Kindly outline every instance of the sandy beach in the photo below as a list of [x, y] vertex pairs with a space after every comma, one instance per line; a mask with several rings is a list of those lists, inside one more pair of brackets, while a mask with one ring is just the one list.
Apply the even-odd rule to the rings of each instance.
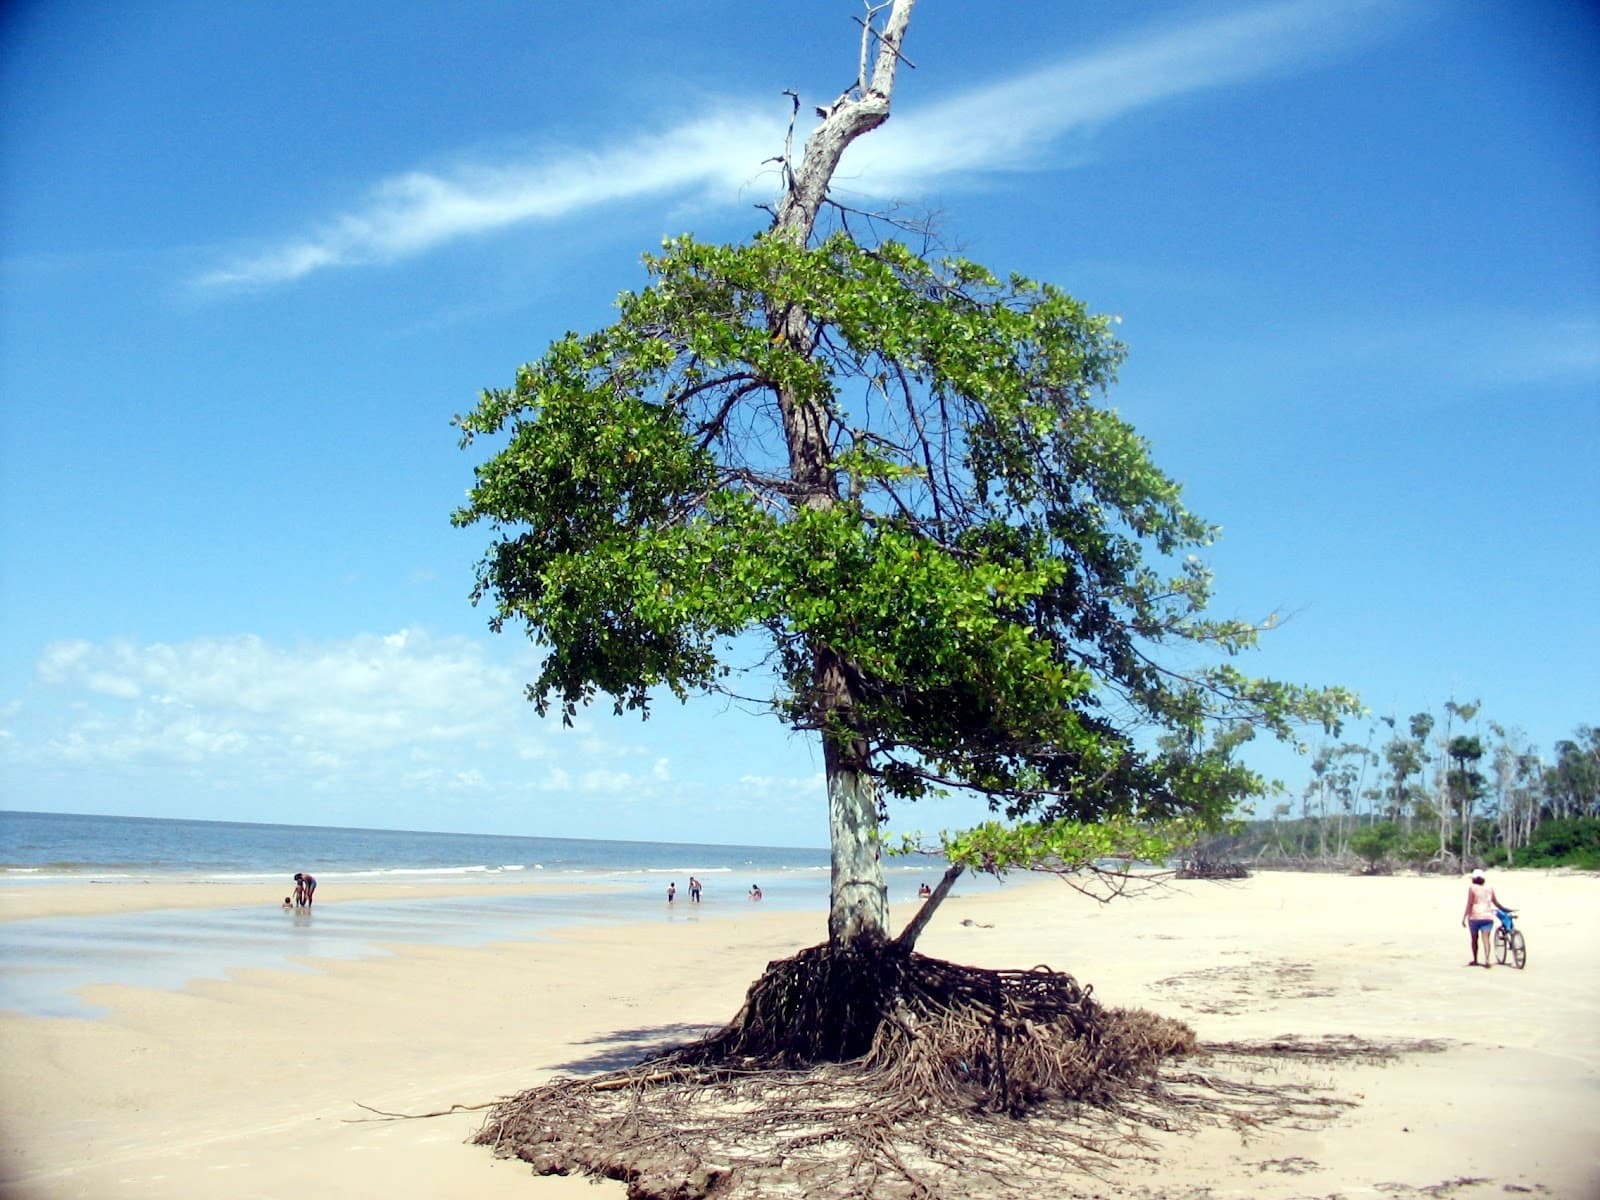
[[[764, 964], [820, 939], [823, 917], [730, 903], [699, 913], [651, 908], [634, 923], [562, 929], [539, 939], [480, 946], [396, 945], [385, 958], [297, 962], [296, 969], [239, 969], [174, 990], [97, 984], [81, 997], [104, 1015], [92, 1019], [1, 1014], [0, 1193], [9, 1198], [365, 1197], [622, 1197], [621, 1184], [542, 1178], [465, 1143], [483, 1117], [475, 1110], [422, 1120], [386, 1120], [374, 1112], [416, 1114], [484, 1104], [560, 1073], [603, 1070], [727, 1020]], [[1550, 872], [1500, 872], [1491, 879], [1528, 935], [1528, 968], [1469, 969], [1460, 915], [1466, 882], [1453, 878], [1368, 878], [1267, 873], [1233, 884], [1182, 883], [1102, 906], [1047, 878], [953, 897], [921, 940], [925, 952], [977, 965], [1017, 967], [1046, 963], [1091, 983], [1103, 1003], [1146, 1007], [1188, 1021], [1207, 1042], [1349, 1035], [1383, 1041], [1444, 1043], [1388, 1062], [1324, 1061], [1280, 1070], [1353, 1104], [1323, 1124], [1151, 1134], [1145, 1153], [1092, 1176], [1062, 1172], [1053, 1195], [1091, 1198], [1600, 1196], [1600, 877]], [[237, 904], [224, 885], [86, 885], [0, 889], [0, 915], [11, 920]], [[461, 889], [431, 884], [425, 892], [402, 888], [418, 906]], [[896, 916], [909, 917], [915, 902], [896, 896]]]

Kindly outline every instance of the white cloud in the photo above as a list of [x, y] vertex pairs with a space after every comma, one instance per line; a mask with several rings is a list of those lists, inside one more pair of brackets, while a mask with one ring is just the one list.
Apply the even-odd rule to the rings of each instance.
[[432, 793], [459, 794], [481, 794], [491, 790], [490, 781], [478, 769], [450, 770], [430, 768], [408, 773], [402, 777], [404, 787], [410, 790]]
[[1372, 0], [1291, 1], [1238, 11], [1181, 26], [1148, 30], [1117, 45], [1061, 61], [921, 109], [907, 105], [898, 118], [851, 148], [849, 187], [876, 196], [914, 192], [940, 177], [986, 171], [1038, 168], [1041, 156], [1065, 134], [1097, 128], [1119, 117], [1182, 97], [1279, 73], [1340, 52], [1394, 22], [1399, 5], [1382, 9]]
[[47, 757], [68, 765], [91, 766], [153, 758], [191, 766], [237, 758], [251, 750], [256, 740], [242, 731], [220, 727], [204, 719], [187, 717], [176, 720], [152, 720], [148, 712], [136, 712], [125, 723], [87, 717], [47, 743]]
[[[946, 176], [1036, 167], [1063, 135], [1196, 92], [1241, 83], [1344, 50], [1355, 40], [1394, 27], [1399, 6], [1368, 0], [1298, 0], [1250, 8], [1182, 26], [1147, 31], [1114, 47], [1074, 57], [919, 108], [913, 96], [898, 102], [896, 120], [852, 147], [840, 183], [871, 196], [913, 192]], [[552, 222], [637, 197], [698, 194], [716, 202], [734, 202], [783, 140], [783, 115], [767, 100], [746, 104], [726, 102], [682, 125], [591, 150], [561, 149], [528, 161], [463, 165], [447, 171], [412, 170], [379, 182], [358, 205], [308, 233], [221, 266], [194, 281], [202, 288], [252, 287], [287, 283], [323, 269], [398, 261], [456, 241], [531, 222]]]
[[77, 671], [88, 656], [93, 653], [93, 646], [89, 642], [81, 640], [65, 640], [50, 644], [41, 655], [37, 668], [40, 678], [48, 682], [58, 682]]
[[250, 636], [202, 639], [174, 644], [59, 642], [44, 648], [37, 666], [37, 677], [51, 694], [65, 694], [85, 710], [72, 726], [43, 741], [42, 755], [68, 762], [133, 763], [143, 761], [207, 762], [248, 757], [310, 769], [335, 769], [347, 763], [429, 746], [469, 747], [486, 739], [518, 744], [529, 738], [529, 715], [518, 676], [509, 666], [495, 663], [464, 638], [433, 639], [413, 629], [389, 636], [364, 635], [342, 641], [284, 648]]
[[607, 768], [594, 768], [582, 773], [578, 780], [579, 788], [585, 792], [603, 795], [623, 796], [639, 792], [642, 781], [641, 778], [629, 772], [615, 770]]
[[526, 647], [501, 660], [475, 641], [409, 629], [285, 647], [254, 636], [202, 638], [176, 643], [62, 641], [45, 647], [37, 658], [35, 687], [0, 709], [0, 764], [20, 793], [46, 795], [66, 778], [104, 795], [134, 797], [147, 809], [180, 804], [178, 797], [229, 795], [257, 818], [283, 814], [278, 804], [312, 804], [322, 818], [381, 823], [396, 806], [437, 801], [472, 805], [473, 822], [490, 824], [513, 812], [540, 811], [569, 829], [582, 828], [576, 815], [593, 801], [671, 804], [678, 791], [670, 755], [635, 742], [638, 727], [594, 720], [584, 731], [537, 719], [523, 689], [535, 666]]
[[535, 161], [500, 165], [467, 165], [445, 172], [412, 171], [377, 183], [363, 204], [308, 235], [214, 270], [196, 281], [202, 287], [257, 286], [289, 282], [324, 268], [390, 262], [420, 254], [446, 243], [533, 221], [553, 221], [605, 205], [649, 195], [709, 190], [720, 199], [731, 199], [757, 172], [784, 136], [782, 116], [767, 105], [765, 112], [728, 107], [678, 127], [593, 151], [561, 150]]
[[818, 772], [807, 776], [787, 777], [744, 775], [738, 781], [739, 787], [744, 794], [764, 802], [791, 802], [797, 799], [812, 802], [820, 795], [826, 795], [826, 781], [824, 773]]
[[138, 683], [126, 676], [100, 672], [93, 672], [86, 675], [85, 682], [90, 690], [102, 695], [123, 699], [137, 699], [141, 693]]

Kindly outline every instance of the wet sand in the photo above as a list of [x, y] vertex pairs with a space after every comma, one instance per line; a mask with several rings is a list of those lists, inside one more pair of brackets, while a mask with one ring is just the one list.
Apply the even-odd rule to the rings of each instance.
[[[278, 908], [274, 884], [175, 879], [169, 880], [22, 883], [0, 886], [0, 921], [61, 916], [90, 916], [165, 910], [240, 907]], [[427, 899], [477, 894], [531, 895], [602, 889], [549, 881], [528, 881], [481, 883], [437, 882], [340, 882], [336, 887], [322, 887], [314, 906], [345, 903], [355, 900]], [[292, 894], [293, 883], [286, 876], [281, 887]]]

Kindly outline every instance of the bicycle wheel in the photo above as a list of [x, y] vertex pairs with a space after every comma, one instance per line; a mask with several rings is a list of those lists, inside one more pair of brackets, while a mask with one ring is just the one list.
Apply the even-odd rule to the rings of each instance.
[[1526, 948], [1524, 936], [1520, 931], [1513, 930], [1509, 936], [1510, 950], [1515, 966], [1519, 969], [1525, 968], [1526, 958]]
[[1494, 932], [1493, 939], [1496, 962], [1503, 965], [1507, 962], [1508, 952], [1508, 936], [1504, 927], [1497, 926]]

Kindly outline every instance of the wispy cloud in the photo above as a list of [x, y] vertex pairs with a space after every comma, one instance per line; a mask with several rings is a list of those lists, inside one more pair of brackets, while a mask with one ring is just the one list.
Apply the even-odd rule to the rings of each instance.
[[[1600, 319], [1589, 313], [1545, 313], [1517, 312], [1488, 314], [1480, 319], [1465, 340], [1472, 351], [1455, 359], [1469, 380], [1498, 385], [1551, 384], [1562, 385], [1592, 384], [1600, 380]], [[1440, 354], [1440, 361], [1447, 361], [1448, 350]]]
[[[1265, 375], [1278, 381], [1292, 377], [1295, 363], [1314, 363], [1316, 371], [1327, 372], [1331, 363], [1346, 371], [1372, 372], [1406, 385], [1400, 392], [1425, 400], [1439, 391], [1452, 396], [1519, 386], [1589, 386], [1600, 380], [1600, 316], [1578, 311], [1452, 304], [1446, 297], [1422, 311], [1375, 308], [1366, 312], [1348, 312], [1284, 329], [1265, 355]], [[1387, 391], [1382, 394], [1387, 404], [1396, 398]]]
[[[1259, 335], [1249, 348], [1264, 379], [1292, 388], [1305, 364], [1325, 377], [1331, 368], [1388, 379], [1395, 385], [1378, 393], [1388, 405], [1409, 401], [1430, 406], [1443, 398], [1457, 399], [1474, 393], [1525, 387], [1592, 387], [1600, 378], [1600, 319], [1591, 314], [1569, 311], [1454, 306], [1443, 298], [1426, 312], [1377, 309], [1363, 313], [1342, 312], [1336, 317], [1290, 326], [1265, 343]], [[1249, 356], [1235, 355], [1225, 360], [1236, 363]]]
[[782, 116], [744, 112], [728, 108], [676, 128], [591, 151], [558, 151], [531, 162], [465, 166], [443, 173], [414, 171], [379, 182], [362, 204], [307, 235], [271, 247], [202, 275], [195, 282], [203, 288], [249, 287], [286, 283], [323, 269], [390, 262], [420, 254], [456, 240], [483, 235], [524, 223], [558, 220], [610, 204], [646, 196], [708, 190], [720, 198], [733, 197], [756, 173], [783, 136]]
[[[1399, 308], [1382, 297], [1321, 312], [1255, 311], [1229, 336], [1208, 327], [1169, 328], [1163, 338], [1157, 377], [1178, 369], [1188, 387], [1207, 393], [1238, 420], [1283, 420], [1288, 413], [1316, 414], [1330, 400], [1351, 420], [1456, 411], [1468, 404], [1566, 404], [1578, 396], [1586, 400], [1600, 383], [1600, 317], [1570, 309], [1494, 307], [1460, 303], [1456, 295], [1440, 293], [1427, 302]], [[1134, 403], [1158, 405], [1170, 402], [1173, 393], [1158, 384]]]
[[[1370, 0], [1292, 0], [1182, 25], [1148, 30], [1115, 45], [1064, 60], [921, 107], [908, 97], [899, 103], [896, 120], [852, 148], [840, 182], [870, 196], [912, 193], [949, 177], [1040, 166], [1062, 137], [1193, 93], [1245, 82], [1341, 53], [1393, 26], [1396, 9]], [[463, 166], [444, 172], [415, 170], [381, 181], [358, 205], [313, 230], [211, 270], [194, 281], [202, 288], [259, 287], [289, 282], [322, 270], [395, 261], [525, 223], [552, 222], [639, 197], [701, 195], [715, 202], [734, 202], [783, 138], [781, 117], [769, 100], [754, 104], [726, 103], [676, 128], [639, 135], [592, 150], [554, 151], [528, 161]]]
[[905, 106], [896, 120], [851, 149], [851, 187], [870, 195], [904, 194], [950, 176], [1000, 170], [1023, 170], [1051, 164], [1047, 152], [1066, 135], [1095, 130], [1123, 116], [1206, 91], [1293, 71], [1343, 54], [1392, 30], [1407, 4], [1379, 5], [1372, 0], [1292, 0], [1282, 3], [1240, 10], [1196, 22], [1147, 29], [1114, 45], [1049, 64], [1019, 76], [960, 94], [928, 107]]

